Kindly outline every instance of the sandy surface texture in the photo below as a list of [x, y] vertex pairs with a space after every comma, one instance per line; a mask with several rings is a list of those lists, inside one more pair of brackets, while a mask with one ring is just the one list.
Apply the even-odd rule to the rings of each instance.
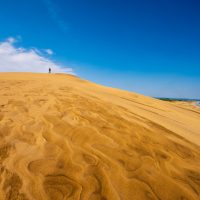
[[198, 109], [196, 110], [200, 109], [200, 106], [197, 104], [200, 102], [196, 101], [173, 101], [171, 102], [179, 106], [190, 109]]
[[0, 73], [0, 200], [113, 200], [200, 200], [200, 109], [196, 107], [189, 107], [155, 99], [138, 94], [102, 86], [69, 75], [55, 74], [7, 73]]

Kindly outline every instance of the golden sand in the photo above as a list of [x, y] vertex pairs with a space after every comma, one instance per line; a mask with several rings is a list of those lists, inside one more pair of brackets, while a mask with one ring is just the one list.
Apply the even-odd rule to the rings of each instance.
[[69, 75], [53, 74], [7, 73], [0, 73], [0, 199], [5, 200], [115, 200], [200, 200], [200, 109], [154, 99], [138, 94], [102, 86]]

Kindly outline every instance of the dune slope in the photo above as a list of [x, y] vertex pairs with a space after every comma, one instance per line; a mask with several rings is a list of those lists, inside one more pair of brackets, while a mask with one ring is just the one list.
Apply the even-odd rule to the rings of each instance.
[[0, 199], [11, 200], [80, 200], [172, 200], [200, 200], [200, 108], [188, 107], [158, 100], [134, 93], [106, 87], [82, 80], [74, 76], [57, 74], [6, 73], [5, 73], [0, 73]]

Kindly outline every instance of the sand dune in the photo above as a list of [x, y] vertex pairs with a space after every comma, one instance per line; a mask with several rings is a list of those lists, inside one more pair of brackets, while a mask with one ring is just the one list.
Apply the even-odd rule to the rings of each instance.
[[102, 86], [69, 75], [53, 74], [7, 73], [0, 73], [0, 199], [11, 200], [101, 200], [200, 200], [200, 109], [154, 99], [138, 94]]

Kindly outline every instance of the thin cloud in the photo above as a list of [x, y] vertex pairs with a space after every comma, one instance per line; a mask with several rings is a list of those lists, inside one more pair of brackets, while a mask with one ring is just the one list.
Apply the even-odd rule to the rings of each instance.
[[8, 37], [10, 38], [7, 38], [7, 40], [9, 43], [13, 43], [16, 42], [16, 39], [12, 37]]
[[68, 26], [66, 24], [61, 18], [58, 12], [58, 10], [52, 0], [43, 0], [44, 3], [47, 8], [50, 15], [50, 16], [53, 20], [63, 32], [67, 32], [68, 30]]
[[[49, 68], [51, 68], [53, 73], [65, 73], [74, 74], [73, 70], [71, 68], [65, 67], [57, 63], [46, 57], [42, 54], [40, 50], [33, 48], [35, 49], [28, 49], [21, 47], [16, 47], [15, 43], [18, 41], [14, 38], [11, 37], [6, 40], [2, 42], [0, 42], [0, 72], [37, 72], [42, 73], [47, 72]], [[54, 52], [52, 50], [48, 49], [49, 53], [49, 55]]]
[[45, 52], [49, 55], [53, 55], [53, 51], [50, 49], [45, 49]]

